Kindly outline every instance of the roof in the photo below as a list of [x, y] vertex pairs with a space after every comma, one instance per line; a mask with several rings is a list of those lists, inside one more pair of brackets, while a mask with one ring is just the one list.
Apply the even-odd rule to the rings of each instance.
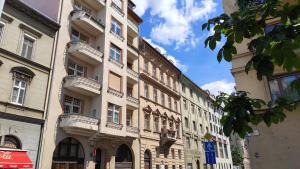
[[[60, 25], [55, 21], [50, 18], [37, 10], [33, 8], [32, 8], [19, 0], [7, 0], [6, 2], [5, 0], [5, 5], [8, 5], [17, 10], [23, 13], [29, 17], [33, 19], [43, 25], [53, 30], [53, 31], [57, 31], [60, 27]], [[5, 10], [5, 7], [4, 8]]]
[[172, 69], [173, 68], [181, 74], [181, 70], [178, 68], [169, 60], [155, 48], [149, 43], [144, 39], [142, 38], [140, 38], [142, 42], [148, 46], [160, 56], [164, 61], [170, 65], [171, 65]]

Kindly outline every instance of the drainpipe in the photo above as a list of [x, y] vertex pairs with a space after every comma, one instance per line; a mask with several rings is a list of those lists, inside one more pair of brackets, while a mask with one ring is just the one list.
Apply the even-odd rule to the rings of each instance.
[[[35, 169], [41, 169], [41, 165], [43, 157], [44, 151], [44, 133], [46, 133], [47, 127], [47, 122], [49, 115], [49, 106], [51, 101], [51, 97], [53, 82], [54, 73], [53, 73], [55, 69], [55, 64], [57, 52], [58, 43], [58, 39], [60, 34], [60, 30], [58, 30], [56, 34], [55, 39], [53, 42], [53, 47], [52, 51], [51, 64], [50, 73], [49, 75], [50, 79], [48, 84], [50, 83], [48, 95], [48, 102], [46, 103], [44, 116], [45, 122], [41, 127], [41, 132], [40, 137], [38, 155]], [[63, 1], [64, 0], [61, 0], [60, 3], [60, 8], [58, 12], [59, 16], [59, 22], [57, 23], [61, 24], [62, 13]]]
[[[139, 104], [138, 108], [139, 106], [138, 111], [138, 126], [139, 132], [138, 136], [139, 144], [139, 150], [140, 156], [139, 165], [141, 168], [141, 145], [140, 130], [140, 106], [141, 106], [140, 101], [140, 77], [138, 79], [138, 96]], [[139, 61], [140, 57], [140, 47], [139, 47], [140, 37], [138, 37], [138, 50], [139, 48], [138, 52], [138, 69], [139, 77], [140, 75], [140, 59]], [[150, 164], [152, 164], [151, 162]], [[152, 166], [151, 167], [152, 169]]]

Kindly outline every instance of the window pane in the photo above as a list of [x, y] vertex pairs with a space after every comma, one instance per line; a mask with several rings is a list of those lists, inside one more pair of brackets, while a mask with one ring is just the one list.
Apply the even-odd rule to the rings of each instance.
[[23, 102], [25, 92], [25, 90], [21, 90], [19, 91], [20, 93], [19, 94], [18, 103], [20, 104], [24, 103]]
[[298, 99], [299, 97], [299, 96], [296, 91], [291, 88], [290, 86], [291, 82], [295, 80], [297, 78], [294, 76], [291, 76], [287, 77], [282, 78], [282, 80], [281, 81], [283, 90], [282, 93], [283, 96], [288, 96], [292, 98], [293, 99]]
[[15, 102], [16, 104], [17, 100], [18, 94], [19, 89], [14, 87], [13, 89], [12, 98], [12, 102]]

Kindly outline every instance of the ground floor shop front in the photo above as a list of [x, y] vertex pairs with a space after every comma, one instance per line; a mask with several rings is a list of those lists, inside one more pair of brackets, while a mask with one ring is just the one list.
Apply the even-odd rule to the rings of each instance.
[[51, 146], [49, 142], [44, 145], [44, 150], [42, 153], [43, 159], [40, 163], [40, 169], [138, 169], [139, 161], [139, 147], [138, 140], [136, 139], [124, 137], [97, 137], [92, 140], [88, 137], [67, 134], [62, 131], [57, 131], [59, 132], [56, 136], [55, 146]]

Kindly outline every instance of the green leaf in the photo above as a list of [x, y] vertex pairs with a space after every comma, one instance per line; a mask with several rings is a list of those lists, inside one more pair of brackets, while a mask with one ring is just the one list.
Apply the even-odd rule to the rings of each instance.
[[218, 63], [219, 62], [221, 62], [223, 57], [223, 48], [221, 48], [218, 53], [217, 56]]
[[216, 41], [213, 37], [211, 40], [210, 38], [209, 45], [210, 49], [213, 50], [215, 49], [216, 45]]

